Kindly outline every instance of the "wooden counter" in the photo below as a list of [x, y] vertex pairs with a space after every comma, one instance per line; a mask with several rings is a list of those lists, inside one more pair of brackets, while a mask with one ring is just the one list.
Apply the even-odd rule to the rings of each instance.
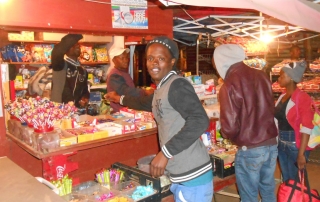
[[42, 201], [51, 202], [65, 202], [65, 200], [55, 193], [49, 188], [45, 185], [41, 183], [28, 173], [9, 159], [6, 157], [0, 157], [0, 179], [1, 183], [0, 190], [1, 194], [0, 195], [0, 201], [9, 201], [13, 202], [17, 201], [30, 202]]
[[100, 168], [110, 168], [113, 163], [118, 162], [131, 166], [136, 166], [136, 163], [139, 158], [152, 154], [156, 154], [160, 150], [158, 142], [157, 131], [156, 128], [110, 137], [77, 144], [58, 148], [48, 153], [43, 153], [35, 150], [8, 132], [7, 137], [9, 138], [10, 150], [8, 157], [14, 162], [20, 166], [32, 175], [35, 176], [43, 176], [44, 171], [43, 168], [43, 160], [54, 156], [67, 154], [70, 153], [75, 153], [68, 157], [68, 161], [78, 163], [78, 169], [70, 173], [70, 177], [79, 178], [80, 183], [81, 182], [89, 181], [94, 179], [94, 175]]

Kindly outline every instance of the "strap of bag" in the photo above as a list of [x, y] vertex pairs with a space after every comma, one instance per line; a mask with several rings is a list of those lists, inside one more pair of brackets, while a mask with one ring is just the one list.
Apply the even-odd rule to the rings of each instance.
[[307, 172], [305, 167], [303, 170], [298, 170], [298, 172], [294, 181], [294, 183], [291, 190], [288, 200], [290, 202], [292, 199], [295, 191], [299, 189], [297, 185], [298, 183], [298, 181], [301, 185], [302, 198], [304, 199], [304, 195], [305, 191], [304, 190], [306, 185], [307, 190], [306, 193], [309, 197], [309, 202], [312, 202], [312, 196], [310, 187]]
[[307, 193], [309, 197], [309, 201], [312, 202], [312, 197], [311, 190], [309, 182], [307, 173], [307, 169], [305, 167], [303, 170], [305, 181], [305, 182], [307, 189]]
[[292, 199], [295, 191], [299, 189], [297, 185], [299, 182], [301, 185], [302, 196], [303, 194], [304, 196], [304, 180], [301, 179], [301, 172], [299, 169], [298, 172], [294, 180], [294, 183], [291, 190], [288, 200], [290, 202]]

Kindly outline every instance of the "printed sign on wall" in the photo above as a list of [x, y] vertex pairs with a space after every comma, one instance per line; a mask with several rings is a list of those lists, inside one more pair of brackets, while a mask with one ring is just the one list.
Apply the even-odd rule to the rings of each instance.
[[145, 0], [111, 0], [112, 20], [112, 24], [113, 28], [120, 28], [141, 29], [148, 29], [148, 22], [147, 1]]

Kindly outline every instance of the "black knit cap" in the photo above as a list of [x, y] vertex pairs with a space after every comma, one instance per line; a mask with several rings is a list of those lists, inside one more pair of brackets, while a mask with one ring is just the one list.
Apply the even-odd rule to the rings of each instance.
[[72, 46], [74, 46], [77, 42], [83, 38], [84, 37], [80, 34], [68, 34], [64, 36], [58, 44], [54, 45], [51, 55], [52, 66], [53, 70], [58, 71], [62, 69], [63, 67], [60, 66], [64, 64], [64, 54], [66, 54]]
[[165, 36], [158, 36], [160, 37], [156, 37], [147, 44], [146, 48], [146, 52], [151, 44], [155, 43], [159, 43], [163, 45], [168, 49], [172, 56], [172, 57], [176, 59], [176, 61], [174, 65], [174, 69], [175, 67], [179, 57], [179, 50], [176, 42], [175, 42], [171, 39]]

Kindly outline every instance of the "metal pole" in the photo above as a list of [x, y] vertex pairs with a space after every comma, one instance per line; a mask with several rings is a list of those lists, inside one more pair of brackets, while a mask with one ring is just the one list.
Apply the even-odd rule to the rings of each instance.
[[197, 38], [196, 51], [196, 75], [199, 75], [199, 37]]
[[[262, 19], [260, 22], [260, 39], [262, 39], [262, 30], [263, 32], [262, 27]], [[260, 17], [262, 17], [262, 12], [260, 12]]]

